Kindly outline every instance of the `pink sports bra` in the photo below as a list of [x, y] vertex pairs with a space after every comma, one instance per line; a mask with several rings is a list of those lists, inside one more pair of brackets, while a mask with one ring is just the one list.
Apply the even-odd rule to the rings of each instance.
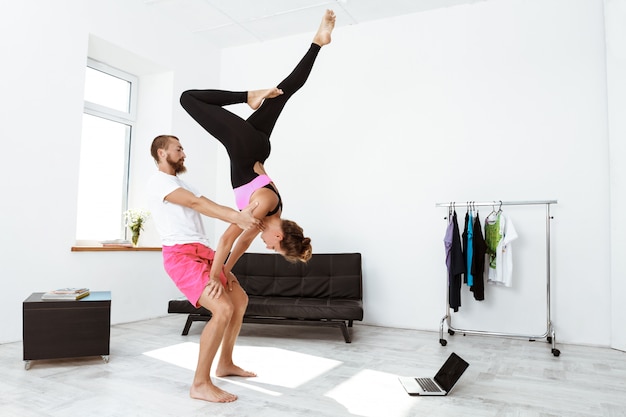
[[245, 208], [250, 204], [250, 198], [253, 193], [258, 189], [263, 187], [271, 183], [273, 181], [266, 175], [259, 175], [252, 180], [248, 183], [234, 189], [235, 196], [236, 200], [236, 204], [239, 210], [243, 210]]

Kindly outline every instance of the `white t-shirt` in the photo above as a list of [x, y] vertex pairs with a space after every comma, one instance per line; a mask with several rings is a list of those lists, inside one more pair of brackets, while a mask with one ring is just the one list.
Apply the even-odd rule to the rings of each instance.
[[210, 248], [210, 243], [205, 234], [204, 227], [200, 213], [190, 208], [167, 202], [164, 198], [176, 189], [181, 188], [188, 190], [199, 198], [202, 194], [176, 176], [157, 171], [150, 179], [148, 183], [148, 196], [151, 213], [163, 246], [171, 246], [176, 244], [195, 243], [201, 243]]
[[489, 268], [489, 282], [495, 284], [500, 284], [508, 287], [512, 287], [513, 257], [513, 248], [512, 242], [518, 238], [517, 232], [510, 218], [500, 214], [500, 234], [501, 238], [497, 246], [496, 253], [496, 269]]

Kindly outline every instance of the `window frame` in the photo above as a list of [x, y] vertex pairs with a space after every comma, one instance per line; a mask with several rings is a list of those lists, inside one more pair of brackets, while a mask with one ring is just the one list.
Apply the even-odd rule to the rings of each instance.
[[130, 90], [129, 111], [125, 112], [85, 100], [84, 101], [83, 114], [86, 114], [129, 126], [128, 132], [125, 139], [124, 171], [123, 178], [123, 183], [121, 188], [122, 196], [122, 207], [120, 207], [120, 221], [119, 236], [126, 238], [126, 230], [123, 213], [128, 209], [130, 185], [130, 175], [131, 145], [136, 123], [138, 92], [138, 85], [139, 77], [91, 58], [87, 58], [87, 62], [86, 67], [99, 71], [114, 77], [119, 78], [130, 83]]

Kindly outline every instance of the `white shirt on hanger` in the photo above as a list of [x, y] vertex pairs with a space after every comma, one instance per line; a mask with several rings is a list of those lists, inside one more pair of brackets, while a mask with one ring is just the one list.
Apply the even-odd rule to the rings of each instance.
[[503, 213], [500, 213], [499, 225], [501, 238], [496, 249], [496, 268], [488, 268], [488, 282], [494, 284], [503, 285], [507, 287], [512, 287], [513, 256], [512, 242], [518, 238], [516, 230], [510, 218], [506, 217]]

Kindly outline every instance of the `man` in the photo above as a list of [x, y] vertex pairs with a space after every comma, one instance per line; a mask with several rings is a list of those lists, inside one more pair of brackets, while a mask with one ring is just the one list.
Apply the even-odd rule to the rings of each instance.
[[[155, 138], [150, 151], [159, 169], [150, 179], [148, 188], [152, 215], [161, 238], [165, 270], [180, 290], [193, 305], [204, 307], [212, 312], [212, 317], [201, 334], [198, 363], [190, 392], [190, 397], [213, 402], [232, 402], [238, 398], [234, 395], [222, 390], [213, 384], [210, 377], [212, 362], [221, 343], [222, 349], [216, 369], [216, 376], [235, 376], [252, 377], [256, 375], [235, 365], [232, 359], [233, 348], [240, 329], [248, 301], [247, 296], [232, 273], [219, 275], [219, 280], [210, 278], [214, 253], [205, 234], [201, 214], [237, 225], [244, 230], [253, 227], [262, 228], [262, 224], [251, 215], [257, 203], [252, 204], [240, 212], [209, 200], [179, 178], [178, 174], [185, 172], [184, 160], [186, 156], [178, 138], [170, 135], [162, 135]], [[213, 266], [221, 269], [222, 265]]]

